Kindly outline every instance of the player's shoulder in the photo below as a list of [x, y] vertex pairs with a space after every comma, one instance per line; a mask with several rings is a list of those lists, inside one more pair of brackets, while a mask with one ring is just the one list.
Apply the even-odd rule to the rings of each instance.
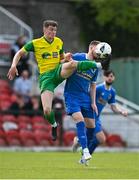
[[104, 83], [101, 83], [97, 84], [96, 88], [99, 89], [104, 88]]
[[63, 43], [62, 39], [58, 37], [56, 37], [54, 38], [55, 42], [62, 43]]
[[31, 41], [34, 43], [42, 42], [44, 38], [42, 37], [38, 38], [36, 38]]

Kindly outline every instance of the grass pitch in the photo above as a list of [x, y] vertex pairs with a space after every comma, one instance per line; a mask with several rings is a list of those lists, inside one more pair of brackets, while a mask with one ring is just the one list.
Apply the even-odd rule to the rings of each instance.
[[78, 164], [78, 161], [81, 155], [77, 153], [67, 152], [10, 152], [0, 152], [0, 179], [139, 179], [139, 153], [125, 153], [127, 152], [120, 153], [114, 152], [116, 153], [95, 153], [92, 158], [88, 167]]

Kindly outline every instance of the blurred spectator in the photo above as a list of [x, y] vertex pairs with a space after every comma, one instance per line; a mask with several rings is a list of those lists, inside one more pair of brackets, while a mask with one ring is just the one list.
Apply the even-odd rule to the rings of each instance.
[[[16, 41], [11, 48], [11, 60], [12, 60], [14, 56], [17, 52], [20, 48], [21, 49], [26, 42], [26, 36], [22, 35], [23, 36], [19, 36]], [[19, 62], [18, 66], [17, 67], [19, 74], [20, 75], [21, 74], [23, 70], [28, 70], [29, 72], [29, 64], [28, 63], [29, 57], [28, 53], [27, 55], [23, 56]]]
[[18, 115], [22, 113], [29, 113], [27, 111], [31, 110], [32, 107], [30, 103], [25, 103], [24, 98], [22, 95], [17, 94], [16, 99], [14, 99], [14, 101], [12, 105], [10, 106], [9, 110], [14, 111], [12, 112], [16, 115]]
[[39, 97], [35, 95], [33, 95], [30, 100], [30, 103], [31, 109], [33, 113], [33, 115], [40, 115], [42, 112], [42, 105], [41, 105]]
[[19, 78], [17, 78], [14, 82], [14, 86], [13, 88], [15, 92], [16, 93], [24, 96], [25, 100], [25, 101], [29, 101], [28, 100], [30, 97], [31, 92], [32, 88], [32, 80], [29, 76], [29, 72], [26, 70], [24, 70]]

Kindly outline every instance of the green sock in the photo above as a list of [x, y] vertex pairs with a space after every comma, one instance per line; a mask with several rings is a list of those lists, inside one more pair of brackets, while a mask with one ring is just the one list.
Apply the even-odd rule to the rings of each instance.
[[81, 71], [85, 71], [90, 69], [93, 68], [97, 68], [97, 65], [95, 61], [91, 61], [87, 60], [89, 61], [82, 61], [78, 62], [77, 69], [77, 70]]
[[54, 123], [56, 127], [57, 124], [56, 123], [55, 116], [53, 111], [51, 111], [50, 114], [46, 115], [48, 114], [45, 114], [44, 117], [47, 121], [48, 119], [48, 122], [52, 125], [54, 125]]

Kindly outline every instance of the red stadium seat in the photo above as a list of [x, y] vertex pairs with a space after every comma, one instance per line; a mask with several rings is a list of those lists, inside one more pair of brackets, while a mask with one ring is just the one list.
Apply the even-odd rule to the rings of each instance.
[[31, 118], [29, 116], [23, 115], [19, 115], [17, 119], [19, 123], [20, 122], [31, 123]]
[[8, 146], [7, 145], [7, 143], [5, 139], [1, 138], [0, 139], [0, 147]]
[[122, 139], [120, 136], [120, 135], [115, 134], [111, 134], [107, 136], [106, 140], [106, 144], [111, 147], [125, 147], [126, 145], [126, 144]]
[[37, 144], [34, 136], [33, 132], [28, 130], [20, 130], [20, 138], [23, 145], [24, 146], [30, 146], [28, 147], [32, 146], [35, 146]]
[[0, 146], [2, 147], [3, 146], [7, 146], [6, 136], [4, 131], [0, 130]]
[[21, 129], [24, 130], [22, 129], [28, 130], [32, 130], [32, 124], [24, 122], [19, 122], [19, 123], [18, 127], [20, 131]]
[[0, 109], [4, 111], [4, 110], [8, 110], [10, 108], [11, 104], [12, 104], [10, 100], [5, 100], [7, 101], [0, 101]]
[[17, 120], [15, 116], [11, 115], [3, 115], [3, 117], [1, 119], [2, 122], [8, 122], [6, 121], [10, 122], [14, 122], [17, 123]]
[[32, 119], [32, 124], [37, 123], [47, 123], [47, 121], [41, 116], [34, 116]]
[[63, 138], [64, 144], [64, 145], [69, 146], [71, 146], [73, 142], [73, 140], [76, 135], [75, 131], [68, 131], [64, 132]]
[[10, 89], [10, 86], [8, 81], [0, 79], [0, 86], [1, 84], [0, 89], [2, 88], [5, 88]]
[[3, 101], [10, 101], [11, 97], [9, 95], [5, 94], [2, 92], [1, 93], [3, 94], [0, 94], [0, 100]]
[[39, 123], [35, 123], [35, 125], [34, 123], [32, 127], [34, 131], [35, 130], [42, 130], [48, 132], [51, 130], [51, 126], [50, 126], [46, 124]]
[[44, 132], [46, 131], [36, 130], [34, 133], [35, 138], [37, 143], [37, 145], [42, 146], [48, 146], [52, 143], [50, 143], [50, 137], [51, 139], [50, 133]]
[[19, 137], [19, 132], [14, 130], [11, 130], [5, 133], [6, 135], [6, 139], [8, 143], [9, 146], [21, 146], [20, 135]]

